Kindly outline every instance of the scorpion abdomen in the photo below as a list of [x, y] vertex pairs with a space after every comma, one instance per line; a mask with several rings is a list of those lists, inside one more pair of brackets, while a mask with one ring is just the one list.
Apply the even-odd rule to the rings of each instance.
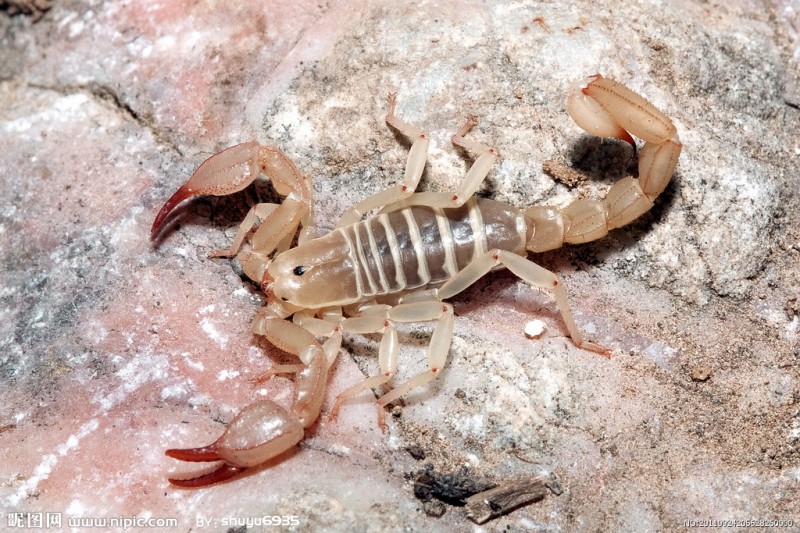
[[336, 230], [344, 235], [354, 267], [358, 294], [362, 298], [391, 294], [440, 285], [470, 264], [474, 259], [492, 249], [504, 250], [525, 256], [526, 224], [520, 210], [497, 201], [473, 198], [459, 208], [437, 208], [418, 206], [408, 207], [382, 214]]

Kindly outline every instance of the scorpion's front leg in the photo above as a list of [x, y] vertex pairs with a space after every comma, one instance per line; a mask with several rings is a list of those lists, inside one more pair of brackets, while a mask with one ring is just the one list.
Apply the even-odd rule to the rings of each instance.
[[225, 481], [249, 468], [264, 463], [290, 449], [302, 440], [305, 429], [314, 423], [320, 413], [329, 371], [339, 352], [342, 336], [337, 329], [322, 346], [302, 328], [278, 318], [261, 316], [254, 325], [254, 330], [264, 335], [284, 349], [298, 355], [302, 363], [296, 376], [295, 393], [291, 407], [287, 410], [268, 399], [248, 405], [235, 417], [221, 437], [210, 445], [197, 448], [167, 450], [166, 455], [180, 460], [194, 462], [223, 461], [217, 469], [207, 474], [188, 479], [169, 478], [171, 484], [186, 488], [198, 488]]
[[343, 227], [359, 221], [364, 214], [374, 209], [397, 202], [409, 197], [414, 193], [424, 171], [430, 141], [428, 135], [420, 129], [404, 121], [395, 115], [396, 103], [396, 93], [389, 93], [388, 98], [389, 109], [385, 119], [387, 124], [398, 132], [412, 143], [408, 157], [402, 184], [387, 188], [363, 200], [343, 214], [336, 227]]

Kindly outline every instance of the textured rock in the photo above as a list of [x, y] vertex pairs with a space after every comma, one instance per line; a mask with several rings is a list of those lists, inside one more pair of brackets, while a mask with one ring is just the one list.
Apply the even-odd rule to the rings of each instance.
[[[798, 94], [800, 47], [797, 9], [789, 2], [742, 2], [718, 7], [706, 3], [588, 2], [570, 6], [542, 3], [271, 2], [258, 9], [192, 2], [57, 3], [38, 20], [0, 13], [0, 258], [0, 477], [0, 497], [7, 512], [59, 511], [67, 517], [172, 516], [185, 531], [203, 517], [222, 530], [265, 515], [297, 515], [302, 529], [462, 529], [469, 524], [462, 509], [417, 501], [411, 483], [423, 470], [438, 479], [474, 479], [474, 486], [555, 472], [564, 491], [489, 523], [498, 529], [670, 530], [697, 519], [799, 518], [800, 440], [797, 372], [800, 283]], [[226, 199], [200, 198], [179, 209], [156, 249], [147, 239], [156, 210], [206, 156], [251, 138], [281, 146], [314, 181], [318, 224], [327, 230], [353, 202], [399, 181], [408, 150], [383, 123], [388, 91], [398, 91], [398, 114], [430, 133], [433, 142], [422, 189], [447, 191], [457, 186], [470, 163], [448, 141], [470, 112], [480, 119], [473, 138], [497, 146], [501, 157], [479, 193], [520, 206], [545, 203], [563, 206], [576, 196], [600, 194], [634, 167], [628, 147], [584, 136], [565, 113], [564, 98], [572, 84], [595, 71], [624, 82], [673, 118], [685, 147], [673, 182], [645, 217], [591, 245], [571, 246], [534, 258], [562, 276], [582, 331], [615, 351], [610, 362], [572, 346], [550, 295], [525, 286], [508, 273], [492, 274], [455, 299], [455, 338], [446, 372], [430, 388], [408, 395], [382, 435], [367, 393], [347, 404], [336, 422], [324, 415], [298, 451], [245, 478], [204, 491], [181, 491], [167, 487], [166, 473], [194, 471], [163, 456], [166, 447], [200, 445], [213, 440], [240, 407], [263, 395], [287, 405], [292, 384], [281, 377], [257, 387], [250, 380], [284, 356], [248, 330], [262, 297], [224, 261], [205, 259], [210, 250], [227, 245], [253, 198], [272, 194], [264, 185]], [[334, 372], [326, 407], [340, 391], [377, 371], [375, 337], [351, 336]], [[404, 329], [399, 381], [423, 369], [429, 326]], [[523, 334], [533, 316], [548, 327], [537, 340]]]

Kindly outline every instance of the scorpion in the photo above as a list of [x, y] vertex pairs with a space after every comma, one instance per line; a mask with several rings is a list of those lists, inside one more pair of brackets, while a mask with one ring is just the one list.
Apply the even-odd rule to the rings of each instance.
[[478, 122], [470, 116], [451, 142], [476, 157], [462, 183], [453, 193], [415, 192], [426, 163], [429, 135], [395, 115], [396, 93], [389, 94], [386, 123], [411, 143], [402, 183], [376, 193], [347, 210], [330, 234], [316, 238], [312, 210], [311, 182], [280, 149], [253, 141], [236, 145], [208, 158], [161, 208], [152, 225], [151, 239], [155, 240], [170, 212], [182, 201], [196, 195], [227, 195], [243, 189], [264, 173], [284, 200], [280, 204], [260, 203], [250, 209], [229, 248], [212, 252], [211, 257], [237, 257], [245, 274], [260, 285], [268, 301], [257, 313], [251, 330], [282, 350], [296, 355], [300, 362], [275, 366], [260, 378], [267, 379], [279, 373], [295, 373], [295, 392], [288, 410], [267, 398], [250, 404], [238, 413], [218, 440], [204, 447], [166, 450], [167, 456], [183, 461], [222, 462], [216, 470], [188, 479], [168, 479], [174, 485], [191, 489], [223, 482], [298, 445], [321, 411], [328, 375], [341, 349], [342, 333], [382, 333], [378, 354], [379, 372], [339, 394], [330, 413], [335, 417], [343, 403], [364, 391], [391, 383], [396, 372], [399, 349], [397, 324], [426, 321], [435, 323], [427, 351], [427, 369], [376, 399], [380, 425], [385, 426], [384, 406], [436, 378], [444, 367], [453, 337], [454, 310], [448, 301], [491, 270], [505, 268], [533, 286], [550, 290], [573, 343], [580, 348], [610, 357], [610, 350], [584, 339], [575, 322], [564, 285], [555, 274], [527, 259], [527, 254], [600, 239], [612, 229], [626, 225], [650, 209], [671, 180], [682, 146], [673, 122], [646, 99], [620, 83], [596, 74], [580, 82], [567, 96], [567, 110], [577, 125], [592, 135], [620, 139], [637, 149], [632, 134], [645, 142], [638, 155], [638, 178], [626, 177], [613, 184], [604, 199], [581, 198], [564, 207], [536, 206], [524, 209], [473, 196], [499, 156], [495, 149], [465, 137]]

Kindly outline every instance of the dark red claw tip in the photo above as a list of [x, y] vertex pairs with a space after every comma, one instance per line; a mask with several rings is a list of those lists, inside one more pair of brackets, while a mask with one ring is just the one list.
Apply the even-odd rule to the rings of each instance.
[[193, 192], [184, 185], [175, 192], [169, 200], [164, 204], [154, 220], [151, 230], [150, 239], [155, 240], [163, 223], [173, 209], [184, 200], [196, 194]]
[[181, 479], [169, 478], [168, 482], [174, 486], [182, 488], [201, 488], [226, 481], [246, 470], [246, 467], [240, 467], [224, 464], [213, 472], [189, 479]]
[[626, 130], [625, 132], [625, 136], [620, 137], [620, 140], [628, 142], [632, 147], [633, 148], [634, 156], [635, 156], [637, 151], [637, 147], [635, 141], [631, 135]]
[[207, 446], [187, 449], [169, 449], [165, 451], [165, 455], [178, 460], [190, 462], [206, 462], [217, 461], [222, 459], [217, 452], [215, 447], [212, 444]]
[[586, 79], [591, 79], [581, 90], [582, 93], [588, 95], [588, 86], [590, 85], [599, 79], [603, 78], [602, 77], [599, 73], [588, 76]]

